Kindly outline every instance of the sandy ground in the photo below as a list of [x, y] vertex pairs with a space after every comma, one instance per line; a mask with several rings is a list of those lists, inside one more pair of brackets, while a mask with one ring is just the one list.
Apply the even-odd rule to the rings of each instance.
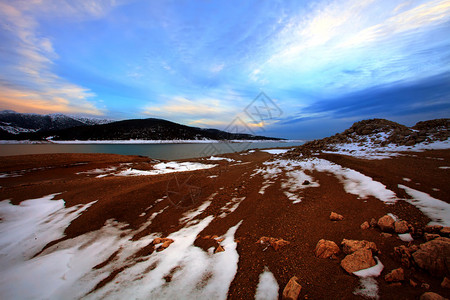
[[[359, 278], [345, 272], [339, 265], [342, 253], [337, 260], [322, 259], [314, 257], [314, 249], [320, 239], [332, 240], [339, 244], [344, 238], [374, 241], [382, 253], [378, 256], [386, 268], [377, 280], [381, 299], [417, 299], [426, 289], [419, 287], [411, 287], [406, 280], [401, 286], [390, 286], [382, 277], [393, 269], [400, 267], [400, 263], [393, 255], [393, 247], [407, 244], [396, 237], [384, 238], [377, 229], [360, 230], [360, 224], [390, 212], [419, 228], [431, 221], [414, 206], [400, 200], [393, 204], [387, 204], [371, 196], [361, 200], [358, 195], [347, 193], [337, 177], [328, 172], [306, 171], [321, 186], [304, 188], [296, 192], [303, 198], [299, 204], [287, 199], [283, 184], [288, 179], [283, 171], [272, 179], [263, 194], [259, 193], [266, 180], [257, 170], [266, 168], [268, 162], [278, 157], [264, 152], [256, 151], [245, 155], [236, 154], [224, 155], [234, 161], [193, 159], [187, 161], [218, 165], [212, 169], [147, 176], [115, 176], [111, 174], [125, 168], [149, 170], [158, 162], [145, 157], [95, 154], [67, 154], [0, 157], [0, 178], [0, 200], [9, 200], [16, 206], [22, 201], [59, 193], [54, 199], [64, 199], [66, 207], [97, 201], [65, 228], [65, 236], [47, 244], [44, 249], [62, 242], [102, 228], [107, 221], [112, 219], [127, 224], [126, 229], [139, 229], [147, 221], [148, 216], [165, 208], [151, 223], [132, 237], [136, 240], [156, 232], [164, 237], [176, 232], [186, 226], [180, 220], [186, 212], [196, 208], [209, 199], [212, 203], [194, 218], [200, 219], [210, 216], [215, 217], [201, 232], [193, 244], [205, 250], [218, 245], [218, 241], [202, 238], [208, 235], [221, 236], [242, 220], [235, 235], [239, 260], [236, 273], [228, 291], [228, 299], [253, 299], [260, 275], [266, 266], [272, 272], [280, 288], [279, 295], [291, 277], [296, 275], [303, 288], [299, 299], [362, 299], [352, 293], [359, 285]], [[333, 154], [321, 154], [321, 158], [357, 171], [383, 184], [400, 198], [409, 197], [398, 183], [426, 193], [450, 204], [449, 168], [442, 168], [450, 165], [450, 150], [429, 151], [404, 153], [400, 156], [382, 160], [368, 160]], [[449, 291], [440, 287], [441, 279], [432, 277], [425, 272], [408, 269], [405, 277], [429, 284], [431, 290], [450, 298]], [[287, 239], [291, 244], [278, 251], [255, 243], [263, 236]], [[125, 268], [119, 265], [107, 278], [96, 284], [96, 290], [107, 288]], [[134, 255], [134, 259], [145, 259], [155, 251], [153, 245], [146, 245]], [[234, 211], [223, 217], [219, 217], [230, 203], [235, 203], [237, 198], [244, 198]], [[114, 167], [118, 168], [109, 175], [97, 179], [98, 174], [89, 171]], [[331, 211], [344, 215], [344, 220], [339, 222], [329, 221]], [[111, 263], [114, 269], [114, 256], [105, 261], [98, 261], [97, 269]], [[194, 188], [194, 194], [186, 194], [189, 186]], [[188, 183], [178, 189], [177, 183]], [[425, 240], [417, 240], [412, 243], [419, 244]], [[170, 273], [166, 280], [170, 282]]]

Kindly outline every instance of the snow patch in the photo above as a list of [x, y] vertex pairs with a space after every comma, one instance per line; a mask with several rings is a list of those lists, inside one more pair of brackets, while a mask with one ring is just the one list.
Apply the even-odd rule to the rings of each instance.
[[450, 226], [450, 204], [438, 199], [432, 197], [428, 194], [408, 187], [400, 184], [399, 183], [398, 187], [404, 189], [408, 195], [412, 196], [412, 199], [403, 199], [411, 204], [415, 206], [424, 214], [431, 219], [430, 225], [435, 225]]
[[377, 263], [375, 266], [352, 273], [360, 278], [360, 286], [353, 293], [360, 296], [371, 299], [379, 299], [378, 290], [378, 284], [375, 278], [379, 276], [383, 270], [384, 267], [380, 260], [375, 256], [374, 258]]
[[217, 157], [212, 156], [206, 160], [214, 161], [225, 160], [229, 162], [231, 162], [235, 161], [234, 159], [223, 157]]
[[164, 163], [160, 163], [153, 165], [153, 170], [148, 170], [146, 171], [129, 168], [120, 172], [115, 174], [117, 176], [140, 176], [157, 175], [178, 172], [192, 171], [204, 169], [209, 169], [218, 165], [214, 164], [207, 164], [188, 162], [168, 162]]
[[401, 240], [405, 242], [410, 242], [414, 241], [414, 240], [410, 233], [406, 233], [402, 234], [398, 234], [398, 236], [400, 239]]
[[278, 299], [278, 294], [279, 286], [274, 276], [270, 271], [267, 266], [266, 266], [263, 273], [260, 274], [259, 278], [259, 282], [257, 287], [255, 296], [255, 300], [274, 300]]
[[289, 149], [266, 149], [264, 150], [260, 150], [260, 151], [268, 153], [273, 155], [277, 155], [285, 153], [289, 151]]

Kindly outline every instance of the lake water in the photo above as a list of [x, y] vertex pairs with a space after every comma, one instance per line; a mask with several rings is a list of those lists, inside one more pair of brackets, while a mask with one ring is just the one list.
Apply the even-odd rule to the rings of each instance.
[[0, 156], [34, 154], [63, 153], [108, 153], [126, 155], [138, 155], [147, 156], [151, 158], [169, 160], [202, 157], [208, 157], [212, 155], [244, 151], [249, 149], [287, 147], [298, 146], [304, 142], [271, 142], [243, 143], [220, 143], [207, 143], [195, 144], [191, 143], [183, 144], [0, 144]]

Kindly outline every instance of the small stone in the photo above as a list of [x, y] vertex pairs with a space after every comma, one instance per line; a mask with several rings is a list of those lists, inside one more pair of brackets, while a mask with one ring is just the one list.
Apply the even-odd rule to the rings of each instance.
[[392, 282], [394, 283], [391, 283], [390, 282], [389, 287], [397, 287], [402, 285], [401, 282]]
[[275, 251], [277, 251], [285, 246], [290, 244], [290, 242], [282, 239], [277, 239], [276, 241], [272, 242], [271, 241], [271, 246], [273, 247]]
[[289, 281], [283, 291], [282, 298], [284, 300], [297, 300], [302, 288], [302, 287], [298, 282], [298, 278], [295, 276], [293, 276]]
[[385, 215], [378, 220], [377, 224], [379, 228], [383, 231], [393, 231], [394, 229], [394, 225], [395, 221], [394, 220], [391, 216], [387, 215]]
[[432, 292], [426, 292], [420, 296], [420, 300], [445, 300], [445, 298], [436, 293]]
[[216, 242], [220, 243], [224, 241], [224, 238], [221, 238], [216, 240], [218, 241]]
[[388, 238], [392, 237], [392, 234], [383, 232], [380, 234], [383, 238]]
[[217, 239], [219, 237], [217, 235], [213, 235], [212, 237], [211, 235], [211, 239]]
[[310, 183], [310, 181], [306, 180], [301, 184], [304, 185], [309, 185]]
[[421, 288], [423, 288], [427, 290], [431, 287], [430, 286], [428, 283], [422, 283], [421, 286]]
[[372, 228], [376, 226], [377, 224], [377, 222], [373, 217], [370, 222], [370, 225]]
[[412, 287], [415, 287], [419, 284], [418, 283], [411, 279], [410, 278], [409, 283]]
[[370, 250], [366, 249], [362, 249], [355, 252], [351, 254], [346, 256], [341, 262], [341, 267], [346, 271], [351, 274], [352, 273], [360, 270], [369, 268], [377, 264], [373, 258], [372, 253]]
[[329, 217], [331, 221], [340, 221], [344, 219], [345, 218], [341, 215], [334, 212], [331, 212], [330, 217]]
[[321, 258], [328, 258], [340, 252], [340, 249], [335, 242], [327, 240], [321, 239], [317, 244], [315, 250], [315, 256]]
[[360, 227], [362, 230], [366, 230], [366, 229], [370, 228], [370, 226], [369, 222], [366, 221], [360, 225]]
[[403, 281], [404, 279], [404, 270], [401, 268], [397, 268], [399, 269], [395, 269], [388, 274], [384, 277], [386, 282], [396, 282]]
[[153, 243], [154, 245], [162, 243], [162, 239], [160, 238], [156, 238], [152, 241], [152, 245]]
[[224, 252], [226, 250], [220, 245], [215, 249], [214, 253]]
[[408, 223], [405, 221], [398, 221], [394, 223], [394, 229], [396, 233], [400, 233], [401, 234], [405, 233], [409, 231]]
[[450, 237], [450, 227], [443, 227], [440, 231], [440, 235], [447, 237]]
[[445, 288], [450, 289], [450, 279], [447, 277], [445, 277], [442, 282], [441, 285], [441, 287]]

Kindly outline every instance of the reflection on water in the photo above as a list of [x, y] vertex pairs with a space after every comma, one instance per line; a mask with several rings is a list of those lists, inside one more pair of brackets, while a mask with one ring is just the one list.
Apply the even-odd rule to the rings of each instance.
[[181, 144], [80, 144], [76, 145], [64, 144], [6, 144], [0, 145], [0, 156], [34, 154], [57, 153], [107, 153], [127, 155], [139, 155], [146, 156], [157, 159], [165, 159], [165, 160], [201, 157], [241, 151], [249, 149], [264, 148], [286, 147], [297, 146], [303, 144], [303, 142], [261, 142], [257, 143], [223, 143]]

